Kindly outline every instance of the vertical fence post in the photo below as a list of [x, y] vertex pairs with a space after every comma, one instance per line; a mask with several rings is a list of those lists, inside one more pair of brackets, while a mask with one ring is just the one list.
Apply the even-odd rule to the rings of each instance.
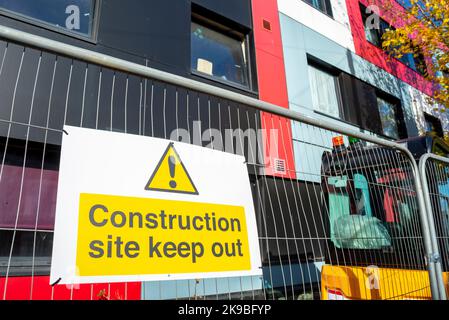
[[436, 160], [449, 164], [449, 159], [441, 157], [429, 153], [424, 155], [420, 158], [419, 165], [419, 171], [420, 179], [416, 179], [422, 181], [423, 193], [423, 197], [425, 202], [428, 224], [428, 228], [431, 241], [432, 250], [432, 254], [428, 257], [429, 263], [435, 264], [434, 265], [436, 276], [436, 280], [438, 285], [439, 297], [440, 300], [447, 300], [442, 268], [440, 255], [435, 226], [433, 212], [430, 197], [430, 192], [427, 179], [426, 172], [426, 166], [430, 158]]
[[429, 229], [429, 225], [428, 216], [426, 208], [426, 203], [423, 194], [424, 191], [421, 182], [418, 166], [413, 156], [407, 148], [406, 150], [402, 150], [408, 157], [410, 161], [412, 167], [416, 190], [418, 206], [419, 210], [419, 216], [420, 220], [426, 258], [429, 276], [430, 285], [432, 297], [433, 300], [439, 300], [440, 298], [434, 258], [432, 259], [433, 255], [431, 234]]

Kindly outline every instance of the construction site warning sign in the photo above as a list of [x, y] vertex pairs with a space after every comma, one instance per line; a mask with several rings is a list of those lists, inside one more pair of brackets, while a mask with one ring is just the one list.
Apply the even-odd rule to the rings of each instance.
[[246, 164], [243, 157], [177, 142], [153, 138], [71, 127], [66, 126], [62, 144], [57, 201], [55, 230], [50, 282], [63, 284], [193, 279], [201, 278], [260, 275], [262, 271], [253, 201]]
[[174, 147], [174, 143], [170, 143], [148, 183], [146, 189], [150, 190], [182, 193], [193, 194], [199, 194], [179, 156]]

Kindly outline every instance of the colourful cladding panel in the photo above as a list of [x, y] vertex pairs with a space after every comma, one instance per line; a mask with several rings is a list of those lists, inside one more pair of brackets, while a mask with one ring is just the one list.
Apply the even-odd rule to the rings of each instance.
[[17, 228], [34, 230], [35, 227], [40, 230], [52, 230], [54, 226], [56, 200], [58, 177], [58, 171], [18, 166], [4, 165], [3, 170], [2, 179], [0, 179], [0, 213], [0, 228]]
[[385, 2], [391, 3], [394, 7], [394, 10], [390, 10], [389, 12], [380, 10], [380, 16], [387, 21], [394, 21], [390, 13], [399, 10], [405, 10], [401, 6], [394, 1], [382, 0], [373, 0], [375, 1], [365, 0], [356, 1], [354, 0], [348, 0], [346, 1], [356, 53], [365, 59], [395, 76], [419, 90], [429, 95], [432, 95], [432, 84], [426, 80], [424, 77], [396, 59], [390, 59], [388, 55], [382, 49], [377, 47], [366, 40], [364, 26], [361, 13], [360, 4], [367, 6], [374, 4], [381, 8]]
[[[49, 276], [36, 276], [34, 277], [8, 277], [7, 282], [5, 277], [0, 278], [0, 299], [11, 300], [99, 300], [98, 296], [103, 289], [106, 294], [112, 300], [141, 300], [141, 283], [123, 283], [82, 285], [74, 286], [73, 289], [64, 285], [57, 285], [52, 288], [49, 284]], [[6, 282], [6, 295], [4, 295]]]
[[[278, 9], [276, 0], [252, 0], [257, 67], [260, 100], [287, 108], [289, 107], [282, 47]], [[279, 118], [266, 113], [262, 113], [262, 128], [266, 130], [264, 149], [264, 158], [267, 165], [266, 172], [269, 175], [292, 178], [296, 179], [293, 151], [291, 123], [288, 120]], [[274, 172], [273, 165], [275, 159], [285, 160], [285, 173]]]

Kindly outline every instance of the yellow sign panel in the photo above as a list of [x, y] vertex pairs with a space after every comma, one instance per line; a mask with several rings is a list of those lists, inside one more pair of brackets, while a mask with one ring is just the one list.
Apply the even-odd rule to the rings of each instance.
[[154, 274], [177, 274], [207, 272], [224, 272], [251, 269], [250, 253], [245, 211], [244, 207], [179, 201], [91, 194], [80, 194], [78, 237], [76, 261], [80, 276], [131, 275]]
[[178, 154], [175, 149], [173, 143], [170, 143], [162, 157], [153, 174], [146, 186], [146, 190], [160, 191], [191, 194], [199, 194]]

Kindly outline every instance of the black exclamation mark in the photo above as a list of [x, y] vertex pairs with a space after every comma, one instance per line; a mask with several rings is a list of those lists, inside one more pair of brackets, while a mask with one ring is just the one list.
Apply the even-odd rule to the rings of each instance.
[[[170, 157], [169, 155], [168, 161], [169, 169], [171, 178], [173, 179], [175, 177], [175, 173], [176, 161], [174, 156], [172, 154]], [[171, 180], [169, 183], [170, 187], [174, 189], [175, 188], [177, 187], [177, 184], [175, 180]]]

